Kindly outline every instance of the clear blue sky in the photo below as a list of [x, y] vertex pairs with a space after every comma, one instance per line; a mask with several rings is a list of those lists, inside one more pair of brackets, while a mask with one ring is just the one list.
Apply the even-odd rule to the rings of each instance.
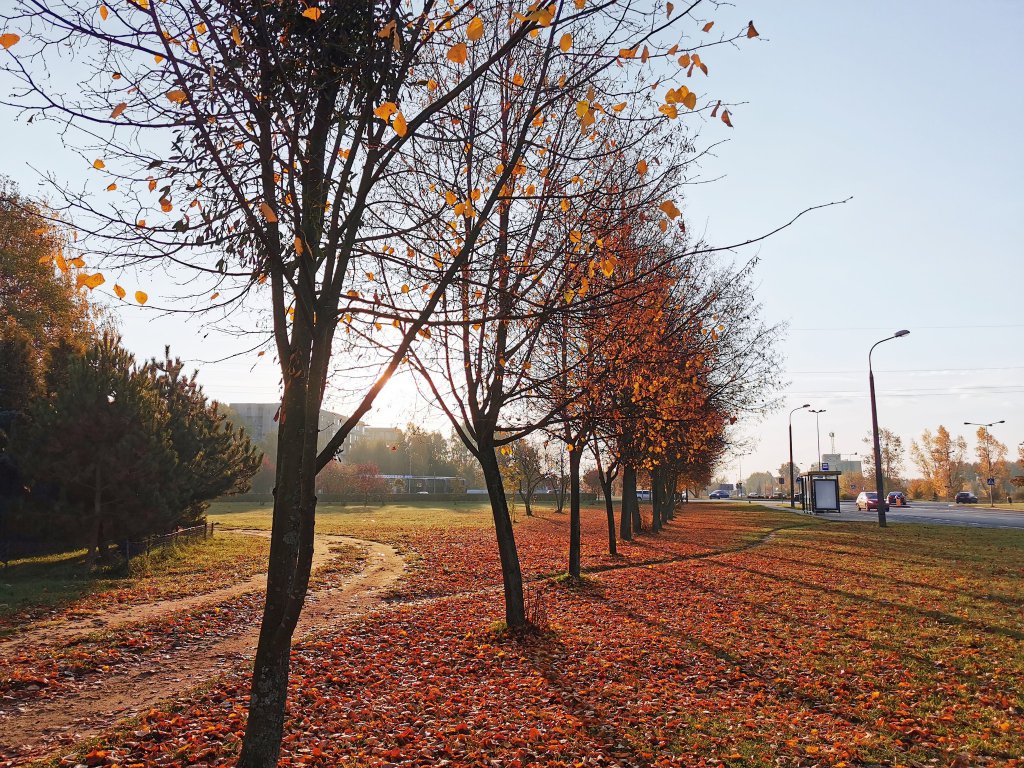
[[[790, 321], [791, 329], [779, 349], [791, 383], [782, 395], [789, 408], [808, 402], [821, 409], [822, 445], [847, 453], [864, 451], [862, 440], [870, 426], [865, 358], [870, 344], [899, 328], [911, 329], [911, 336], [879, 347], [875, 356], [881, 422], [906, 440], [942, 423], [971, 437], [963, 422], [1005, 420], [994, 432], [1012, 451], [1024, 438], [1024, 316], [1022, 305], [1024, 221], [1024, 101], [1019, 80], [1024, 71], [1024, 3], [1008, 0], [976, 2], [832, 2], [789, 0], [710, 9], [718, 29], [740, 28], [752, 17], [762, 38], [706, 55], [708, 93], [735, 103], [733, 131], [714, 121], [701, 128], [702, 140], [730, 139], [704, 163], [705, 176], [718, 182], [690, 187], [685, 201], [689, 227], [722, 245], [771, 230], [805, 207], [853, 196], [845, 205], [816, 213], [743, 255], [760, 255], [758, 294], [771, 321]], [[86, 163], [60, 148], [58, 136], [44, 127], [13, 124], [13, 113], [3, 109], [0, 170], [36, 192], [37, 169], [82, 179]], [[132, 307], [120, 312], [127, 343], [141, 357], [159, 354], [165, 341], [182, 357], [203, 362], [237, 349], [239, 343], [184, 322]], [[202, 367], [208, 393], [225, 401], [274, 400], [277, 377], [269, 355], [257, 363], [252, 359]], [[777, 468], [786, 457], [786, 414], [741, 425], [758, 447], [742, 461], [742, 472]], [[794, 420], [797, 462], [805, 467], [816, 459], [814, 417], [799, 413]], [[371, 416], [371, 423], [405, 422], [407, 393], [395, 392]], [[739, 462], [730, 459], [724, 472], [734, 481]]]

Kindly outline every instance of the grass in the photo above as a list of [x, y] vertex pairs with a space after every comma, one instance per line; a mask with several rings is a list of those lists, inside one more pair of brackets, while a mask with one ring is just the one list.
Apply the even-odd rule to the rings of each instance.
[[86, 551], [82, 549], [47, 556], [16, 560], [0, 571], [0, 629], [38, 617], [50, 611], [73, 607], [87, 600], [89, 606], [127, 604], [141, 600], [149, 601], [212, 590], [264, 570], [270, 542], [257, 537], [222, 534], [208, 540], [167, 547], [133, 559], [126, 574], [122, 568], [90, 571], [86, 564]]
[[[317, 504], [316, 533], [371, 536], [374, 530], [383, 529], [485, 527], [491, 525], [490, 507], [486, 499], [472, 499], [454, 506], [440, 506], [428, 501], [397, 504], [376, 505], [346, 504]], [[271, 529], [272, 507], [249, 502], [216, 502], [208, 510], [208, 518], [222, 528], [234, 528]]]

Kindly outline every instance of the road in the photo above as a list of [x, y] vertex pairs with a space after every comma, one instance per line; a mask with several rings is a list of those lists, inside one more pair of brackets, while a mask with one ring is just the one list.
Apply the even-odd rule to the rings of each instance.
[[[1017, 511], [998, 509], [991, 509], [981, 504], [973, 505], [957, 505], [947, 502], [911, 501], [910, 506], [899, 508], [889, 508], [886, 521], [894, 523], [920, 523], [992, 528], [1017, 529], [1024, 529], [1024, 505]], [[841, 505], [842, 512], [838, 514], [822, 514], [826, 519], [848, 521], [866, 521], [877, 520], [877, 513], [874, 509], [869, 512], [857, 511], [855, 503], [843, 501]], [[789, 509], [788, 503], [779, 506]], [[753, 501], [753, 503], [774, 503]]]

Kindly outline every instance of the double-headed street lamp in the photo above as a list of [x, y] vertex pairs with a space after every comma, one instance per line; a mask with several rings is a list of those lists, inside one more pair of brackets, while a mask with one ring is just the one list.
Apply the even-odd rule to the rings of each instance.
[[[982, 423], [964, 422], [964, 425], [982, 427], [988, 429], [998, 424], [1004, 424], [1006, 420], [1000, 420], [989, 423]], [[994, 507], [995, 485], [988, 485], [990, 493], [990, 506]], [[988, 480], [986, 477], [986, 484]]]
[[816, 420], [817, 453], [818, 455], [818, 470], [821, 471], [822, 467], [821, 457], [820, 434], [820, 424], [819, 420], [820, 414], [826, 412], [826, 409], [813, 409], [808, 412], [815, 414]]
[[873, 436], [873, 444], [876, 484], [878, 519], [879, 527], [886, 527], [886, 515], [887, 507], [884, 489], [884, 479], [882, 473], [882, 465], [875, 390], [871, 356], [875, 347], [882, 343], [908, 335], [910, 330], [897, 330], [894, 335], [876, 342], [869, 350], [869, 381]]
[[792, 415], [800, 410], [810, 408], [810, 404], [804, 404], [792, 410], [789, 415], [789, 456], [790, 496], [791, 508], [795, 508], [795, 481], [793, 449]]

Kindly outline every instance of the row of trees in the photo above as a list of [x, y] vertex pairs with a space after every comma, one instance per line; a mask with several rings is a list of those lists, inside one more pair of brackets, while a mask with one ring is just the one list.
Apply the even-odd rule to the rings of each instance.
[[0, 291], [5, 298], [0, 318], [0, 347], [3, 351], [4, 388], [0, 393], [0, 409], [6, 413], [3, 447], [9, 469], [14, 467], [29, 492], [4, 523], [6, 535], [88, 545], [90, 561], [106, 555], [108, 544], [199, 523], [211, 498], [245, 489], [261, 458], [244, 433], [227, 422], [216, 403], [209, 403], [195, 379], [184, 372], [182, 362], [168, 355], [139, 365], [122, 346], [118, 336], [85, 297], [79, 268], [62, 257], [63, 234], [48, 223], [42, 211], [5, 184], [0, 191]]
[[[90, 0], [15, 0], [0, 16], [10, 34], [8, 75], [18, 82], [25, 106], [79, 130], [102, 189], [118, 192], [110, 205], [65, 194], [85, 262], [102, 255], [110, 270], [171, 261], [191, 284], [207, 282], [219, 308], [262, 306], [282, 377], [271, 562], [240, 767], [275, 766], [282, 735], [291, 638], [306, 595], [313, 549], [317, 479], [394, 373], [404, 365], [416, 371], [481, 469], [491, 502], [510, 628], [525, 626], [522, 583], [500, 459], [538, 430], [565, 447], [570, 481], [570, 574], [580, 575], [579, 469], [585, 450], [593, 452], [606, 487], [620, 472], [626, 490], [617, 533], [628, 539], [637, 528], [636, 476], [649, 471], [655, 497], [653, 531], [671, 514], [670, 494], [683, 478], [707, 477], [726, 442], [727, 427], [740, 412], [764, 410], [773, 369], [765, 356], [776, 330], [760, 325], [747, 265], [734, 266], [683, 228], [680, 187], [699, 155], [683, 118], [730, 127], [730, 110], [703, 85], [715, 52], [758, 34], [753, 24], [719, 35], [697, 3], [659, 8], [638, 0], [546, 4], [496, 0], [459, 5], [429, 0], [364, 4], [262, 0], [170, 0], [97, 8]], [[325, 447], [317, 447], [318, 416], [329, 380], [356, 395], [349, 417]], [[69, 44], [94, 64], [80, 83], [60, 94], [41, 68]], [[608, 493], [609, 545], [615, 547], [616, 525]]]

